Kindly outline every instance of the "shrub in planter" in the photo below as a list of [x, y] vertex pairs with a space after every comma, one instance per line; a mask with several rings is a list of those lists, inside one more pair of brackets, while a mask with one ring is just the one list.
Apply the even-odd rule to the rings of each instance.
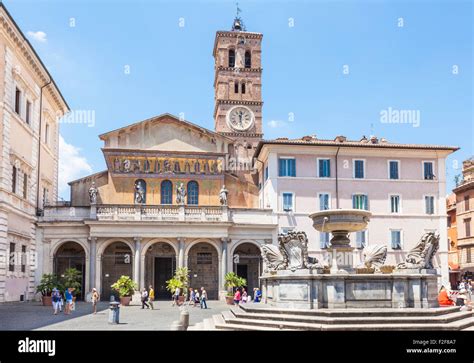
[[57, 276], [53, 274], [43, 274], [40, 283], [37, 287], [36, 292], [38, 292], [42, 294], [42, 302], [44, 306], [50, 305], [52, 304], [52, 300], [51, 296], [53, 288], [59, 288], [61, 287], [59, 282]]
[[174, 275], [170, 280], [166, 281], [167, 285], [167, 289], [173, 296], [178, 288], [180, 289], [180, 293], [178, 297], [178, 305], [184, 302], [186, 298], [187, 288], [188, 290], [189, 274], [187, 267], [177, 268]]
[[115, 283], [111, 285], [111, 288], [118, 292], [120, 299], [121, 305], [126, 306], [130, 305], [131, 297], [134, 292], [138, 287], [136, 283], [128, 276], [122, 275]]
[[79, 295], [81, 294], [82, 282], [81, 284], [82, 278], [82, 273], [78, 270], [74, 268], [70, 268], [65, 271], [63, 277], [62, 275], [61, 281], [62, 285], [67, 289], [67, 288], [71, 288], [75, 289], [73, 290], [75, 294]]
[[230, 272], [225, 275], [225, 286], [228, 290], [226, 296], [226, 300], [227, 304], [232, 305], [234, 304], [233, 298], [234, 294], [234, 289], [242, 287], [247, 285], [247, 282], [245, 278], [240, 277], [236, 274], [234, 272]]

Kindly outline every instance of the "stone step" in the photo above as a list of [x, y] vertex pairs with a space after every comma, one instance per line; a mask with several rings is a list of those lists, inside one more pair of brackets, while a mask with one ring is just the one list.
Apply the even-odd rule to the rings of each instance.
[[393, 324], [389, 322], [383, 323], [360, 325], [362, 324], [322, 324], [303, 322], [296, 322], [276, 320], [271, 320], [267, 319], [263, 320], [251, 318], [242, 318], [232, 317], [227, 314], [224, 318], [227, 326], [243, 325], [245, 330], [253, 330], [253, 328], [270, 328], [276, 330], [286, 329], [293, 330], [322, 330], [326, 331], [335, 330], [362, 330], [366, 331], [379, 330], [461, 330], [474, 325], [474, 320], [472, 317], [467, 319], [459, 320], [447, 323], [423, 323], [417, 324], [411, 323], [397, 324]]
[[249, 312], [263, 313], [284, 314], [311, 316], [328, 316], [332, 317], [345, 316], [343, 317], [352, 316], [368, 317], [371, 316], [435, 316], [449, 314], [453, 312], [459, 311], [460, 308], [455, 306], [451, 307], [433, 308], [426, 309], [422, 308], [408, 308], [404, 309], [390, 308], [376, 308], [370, 309], [358, 308], [336, 309], [294, 309], [270, 307], [263, 305], [240, 304], [238, 307], [244, 311]]
[[214, 326], [216, 326], [216, 325], [225, 323], [224, 319], [222, 315], [223, 314], [214, 314], [212, 317], [214, 321]]
[[473, 317], [473, 313], [466, 311], [462, 312], [458, 311], [448, 314], [433, 316], [379, 316], [357, 317], [349, 316], [340, 317], [300, 316], [287, 314], [259, 313], [253, 312], [251, 313], [245, 312], [241, 309], [235, 308], [231, 310], [235, 317], [247, 319], [265, 319], [279, 321], [288, 321], [318, 324], [382, 324], [386, 323], [393, 324], [413, 324], [430, 323], [445, 324], [454, 321]]
[[[257, 326], [246, 326], [238, 324], [235, 324], [225, 323], [223, 324], [217, 324], [216, 327], [217, 330], [221, 330], [242, 331], [275, 331], [276, 329], [271, 327]], [[292, 330], [290, 329], [280, 329], [283, 330]]]
[[215, 326], [212, 318], [205, 318], [203, 322], [203, 330], [214, 330]]

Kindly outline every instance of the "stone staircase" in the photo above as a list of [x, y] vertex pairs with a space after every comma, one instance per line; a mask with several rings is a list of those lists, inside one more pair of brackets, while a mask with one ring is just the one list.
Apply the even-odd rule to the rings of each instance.
[[189, 328], [188, 330], [242, 330], [263, 331], [286, 330], [309, 330], [332, 331], [344, 330], [371, 331], [375, 330], [386, 331], [397, 331], [401, 330], [412, 331], [447, 331], [474, 330], [474, 316], [472, 311], [460, 311], [458, 307], [423, 309], [410, 308], [406, 309], [337, 309], [303, 310], [273, 308], [262, 305], [249, 304], [231, 307], [230, 309], [205, 320]]

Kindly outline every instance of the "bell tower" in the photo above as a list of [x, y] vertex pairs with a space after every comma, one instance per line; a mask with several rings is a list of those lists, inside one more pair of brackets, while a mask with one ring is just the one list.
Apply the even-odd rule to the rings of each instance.
[[215, 102], [214, 115], [216, 132], [220, 133], [235, 139], [235, 156], [252, 158], [256, 147], [263, 135], [262, 126], [262, 109], [263, 103], [261, 95], [261, 43], [263, 35], [261, 33], [247, 32], [237, 9], [237, 14], [230, 31], [217, 31], [214, 44], [213, 55], [215, 59], [215, 78], [214, 82], [215, 94]]

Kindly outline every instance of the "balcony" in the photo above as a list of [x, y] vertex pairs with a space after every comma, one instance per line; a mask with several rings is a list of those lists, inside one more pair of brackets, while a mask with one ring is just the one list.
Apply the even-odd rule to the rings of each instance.
[[141, 222], [145, 221], [166, 222], [192, 222], [221, 223], [231, 222], [237, 224], [277, 224], [276, 217], [271, 210], [259, 209], [231, 208], [219, 206], [194, 206], [160, 205], [145, 206], [137, 205], [100, 205], [89, 207], [70, 207], [66, 205], [57, 205], [45, 207], [43, 216], [40, 218], [40, 222], [69, 222], [89, 220], [104, 221], [108, 221]]

